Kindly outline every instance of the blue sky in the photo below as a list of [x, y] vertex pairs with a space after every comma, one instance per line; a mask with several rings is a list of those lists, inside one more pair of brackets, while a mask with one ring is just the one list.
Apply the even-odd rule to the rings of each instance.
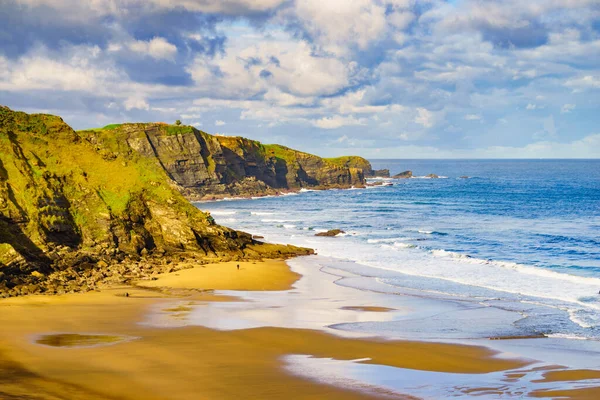
[[0, 6], [0, 104], [24, 111], [56, 113], [77, 129], [129, 121], [182, 121], [208, 132], [243, 136], [269, 143], [278, 143], [325, 156], [356, 154], [372, 158], [600, 158], [600, 0], [327, 0], [3, 0]]

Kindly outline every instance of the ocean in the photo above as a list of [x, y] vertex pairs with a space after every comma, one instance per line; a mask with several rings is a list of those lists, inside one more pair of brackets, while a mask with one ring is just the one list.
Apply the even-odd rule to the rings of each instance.
[[[519, 313], [522, 317], [509, 328], [480, 335], [545, 335], [561, 338], [600, 340], [600, 160], [371, 160], [374, 169], [389, 168], [393, 174], [412, 169], [415, 178], [389, 181], [394, 185], [345, 190], [316, 191], [304, 190], [299, 194], [251, 199], [243, 199], [196, 204], [201, 209], [210, 211], [218, 223], [265, 237], [266, 241], [300, 245], [315, 248], [319, 255], [332, 260], [330, 267], [370, 278], [371, 283], [355, 283], [358, 289], [413, 295], [465, 302]], [[454, 335], [478, 336], [477, 329], [460, 333], [460, 328], [436, 331], [439, 340]], [[336, 228], [346, 232], [338, 237], [314, 237], [315, 233]], [[430, 172], [439, 175], [440, 179], [425, 179]]]

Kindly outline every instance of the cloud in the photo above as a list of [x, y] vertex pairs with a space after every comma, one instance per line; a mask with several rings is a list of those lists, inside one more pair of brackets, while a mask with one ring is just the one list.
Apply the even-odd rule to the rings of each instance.
[[126, 110], [138, 109], [143, 110], [149, 110], [150, 108], [149, 104], [147, 102], [144, 98], [138, 97], [129, 97], [123, 103]]
[[54, 59], [49, 56], [44, 49], [26, 55], [16, 61], [9, 61], [3, 58], [3, 66], [2, 81], [0, 81], [0, 90], [15, 91], [39, 90], [82, 91], [93, 93], [104, 93], [104, 83], [120, 79], [118, 72], [109, 65], [102, 66], [96, 63], [101, 49], [95, 47], [77, 48], [76, 54], [63, 59]]
[[0, 14], [0, 102], [19, 109], [57, 112], [76, 127], [101, 126], [111, 122], [133, 120], [239, 121], [245, 135], [270, 142], [279, 142], [298, 148], [339, 153], [347, 145], [366, 156], [374, 149], [394, 149], [400, 140], [412, 143], [408, 149], [433, 155], [491, 153], [491, 149], [525, 149], [528, 145], [548, 143], [557, 151], [572, 151], [565, 144], [586, 135], [599, 121], [600, 64], [594, 55], [600, 51], [598, 1], [578, 0], [463, 0], [459, 1], [369, 0], [344, 1], [290, 0], [87, 0], [6, 0]]
[[353, 116], [349, 116], [345, 117], [343, 116], [335, 115], [330, 117], [325, 117], [312, 122], [314, 126], [324, 129], [336, 129], [345, 126], [366, 125], [367, 120], [363, 118], [358, 119]]
[[579, 92], [583, 91], [596, 89], [600, 89], [600, 75], [585, 75], [583, 76], [575, 77], [567, 80], [564, 85], [570, 88], [575, 92]]
[[430, 111], [424, 108], [417, 108], [417, 114], [414, 119], [414, 122], [423, 126], [427, 128], [431, 128], [434, 125], [435, 121], [434, 114]]
[[182, 8], [191, 11], [209, 13], [222, 13], [232, 15], [237, 15], [271, 10], [283, 4], [286, 0], [177, 0], [149, 0], [149, 2], [163, 8], [172, 9]]
[[32, 8], [39, 7], [45, 7], [67, 12], [77, 11], [86, 15], [92, 15], [96, 17], [101, 17], [109, 15], [128, 15], [133, 12], [157, 10], [176, 10], [180, 9], [194, 12], [213, 13], [222, 13], [230, 15], [244, 15], [249, 13], [262, 12], [274, 9], [286, 1], [284, 0], [90, 0], [86, 1], [72, 0], [16, 0], [16, 3]]
[[215, 122], [215, 126], [222, 126], [226, 125], [226, 122], [225, 122], [221, 120], [216, 120]]
[[137, 40], [126, 44], [130, 51], [144, 55], [147, 55], [155, 59], [159, 59], [174, 61], [174, 58], [177, 53], [177, 47], [169, 42], [165, 39], [160, 37], [155, 37], [148, 41]]
[[370, 0], [355, 0], [351, 1], [341, 0], [331, 0], [327, 1], [315, 0], [297, 0], [295, 12], [303, 26], [311, 37], [327, 51], [337, 54], [345, 54], [347, 46], [353, 44], [364, 50], [371, 42], [379, 39], [386, 29], [386, 10], [384, 6]]

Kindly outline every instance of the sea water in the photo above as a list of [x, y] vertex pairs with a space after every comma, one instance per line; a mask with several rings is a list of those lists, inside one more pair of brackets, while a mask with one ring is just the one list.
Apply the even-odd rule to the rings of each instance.
[[[415, 178], [390, 181], [395, 185], [350, 190], [304, 191], [295, 195], [196, 204], [199, 208], [210, 211], [218, 223], [237, 229], [264, 236], [267, 241], [293, 244], [315, 248], [320, 255], [339, 261], [335, 266], [375, 280], [378, 286], [359, 288], [392, 293], [408, 293], [471, 302], [521, 313], [524, 318], [517, 323], [515, 334], [542, 334], [558, 337], [600, 340], [600, 160], [372, 160], [374, 169], [389, 168], [392, 174], [411, 169]], [[315, 237], [316, 233], [336, 228], [346, 232], [336, 237]], [[429, 173], [440, 175], [439, 179], [424, 178]]]

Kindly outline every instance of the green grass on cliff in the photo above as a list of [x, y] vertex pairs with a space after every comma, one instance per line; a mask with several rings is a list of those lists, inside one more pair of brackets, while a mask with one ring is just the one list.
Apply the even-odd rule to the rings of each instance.
[[193, 133], [193, 129], [191, 126], [179, 125], [165, 125], [165, 131], [168, 136], [173, 135], [184, 134]]
[[265, 144], [263, 146], [265, 150], [266, 155], [270, 157], [272, 156], [284, 160], [287, 164], [292, 163], [292, 164], [297, 162], [297, 154], [298, 152], [294, 150], [287, 147], [275, 144]]
[[341, 156], [343, 157], [330, 158], [326, 158], [325, 160], [336, 165], [337, 166], [349, 168], [359, 168], [364, 170], [371, 169], [371, 165], [369, 161], [361, 157], [357, 156]]
[[76, 133], [58, 117], [40, 114], [31, 115], [0, 108], [0, 165], [9, 184], [10, 195], [25, 214], [32, 217], [30, 224], [45, 224], [68, 223], [50, 212], [57, 193], [63, 193], [70, 202], [70, 208], [74, 223], [85, 227], [88, 234], [99, 237], [106, 234], [106, 226], [97, 223], [101, 216], [113, 215], [118, 218], [124, 214], [132, 198], [143, 193], [159, 202], [164, 202], [180, 195], [169, 187], [165, 173], [155, 162], [132, 153], [120, 136], [118, 123], [98, 130], [105, 133], [98, 136], [106, 140], [99, 144], [91, 143], [84, 131]]

